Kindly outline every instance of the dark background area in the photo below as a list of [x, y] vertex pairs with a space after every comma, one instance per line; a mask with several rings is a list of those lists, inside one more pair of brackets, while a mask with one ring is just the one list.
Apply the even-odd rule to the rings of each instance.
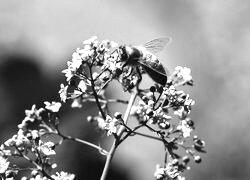
[[[44, 101], [59, 100], [58, 92], [60, 84], [66, 81], [61, 71], [66, 68], [66, 61], [71, 59], [72, 52], [87, 38], [96, 35], [101, 39], [109, 39], [121, 44], [142, 44], [157, 37], [168, 36], [172, 37], [173, 41], [160, 55], [161, 62], [172, 72], [176, 65], [191, 67], [195, 86], [187, 90], [196, 101], [191, 115], [197, 126], [195, 133], [206, 140], [208, 153], [202, 157], [204, 162], [200, 165], [192, 164], [191, 169], [186, 175], [188, 179], [197, 180], [203, 179], [224, 180], [232, 180], [237, 179], [246, 180], [250, 179], [250, 162], [249, 153], [250, 125], [249, 121], [250, 115], [249, 84], [250, 74], [249, 70], [250, 66], [250, 40], [249, 1], [223, 0], [200, 1], [196, 0], [146, 0], [128, 1], [114, 0], [105, 1], [97, 0], [88, 1], [78, 0], [74, 1], [58, 0], [51, 1], [47, 0], [34, 1], [0, 0], [0, 128], [1, 143], [11, 137], [17, 130], [17, 125], [24, 119], [24, 109], [30, 109], [33, 104], [42, 105]], [[162, 149], [159, 143], [134, 136], [122, 145], [115, 156], [110, 179], [126, 179], [148, 180], [152, 179], [156, 164], [162, 161]], [[99, 179], [104, 163], [104, 158], [95, 151], [84, 146], [67, 142], [59, 151], [57, 156], [60, 169], [77, 174], [77, 179]], [[68, 107], [62, 108], [62, 126], [65, 133], [93, 141], [98, 143], [104, 137], [97, 133], [92, 126], [83, 120], [86, 115], [85, 112], [96, 113], [94, 104], [90, 109], [85, 108], [76, 110], [68, 111]], [[111, 88], [110, 90], [114, 96], [119, 96], [123, 93]]]

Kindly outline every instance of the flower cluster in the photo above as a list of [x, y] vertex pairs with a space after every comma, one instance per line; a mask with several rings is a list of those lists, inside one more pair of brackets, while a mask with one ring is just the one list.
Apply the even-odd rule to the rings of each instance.
[[185, 178], [180, 175], [180, 173], [183, 169], [187, 169], [190, 168], [186, 166], [185, 162], [181, 165], [177, 159], [173, 159], [173, 160], [165, 165], [165, 167], [161, 167], [159, 164], [156, 166], [156, 170], [154, 174], [157, 180], [170, 179], [181, 180], [185, 180]]
[[[158, 136], [160, 141], [162, 141], [169, 155], [169, 160], [176, 162], [181, 160], [181, 157], [185, 157], [186, 160], [181, 163], [173, 165], [173, 163], [164, 163], [164, 167], [158, 167], [155, 174], [158, 179], [178, 179], [182, 178], [180, 175], [182, 171], [189, 169], [187, 165], [191, 156], [198, 164], [201, 160], [200, 156], [196, 155], [196, 152], [204, 152], [205, 142], [196, 136], [193, 136], [193, 146], [188, 146], [192, 132], [195, 128], [195, 125], [192, 119], [188, 116], [191, 111], [191, 107], [196, 103], [190, 97], [190, 95], [181, 90], [176, 89], [181, 85], [192, 85], [186, 82], [192, 82], [192, 77], [188, 72], [187, 68], [182, 68], [179, 66], [172, 77], [177, 77], [180, 79], [173, 78], [168, 80], [168, 84], [164, 87], [157, 85], [150, 87], [147, 91], [141, 92], [141, 99], [138, 103], [138, 105], [134, 105], [131, 114], [135, 116], [140, 124], [146, 127], [151, 131]], [[184, 149], [185, 154], [180, 154], [179, 148]], [[186, 74], [181, 70], [187, 71]]]
[[171, 77], [171, 79], [173, 82], [173, 84], [180, 85], [185, 85], [185, 84], [189, 85], [193, 85], [193, 82], [191, 74], [191, 69], [190, 69], [186, 67], [177, 66]]
[[[22, 122], [18, 126], [18, 132], [11, 138], [4, 142], [0, 147], [0, 176], [1, 178], [10, 180], [13, 179], [18, 172], [15, 164], [11, 163], [12, 162], [7, 160], [11, 157], [23, 158], [25, 160], [32, 163], [35, 168], [30, 168], [31, 174], [31, 178], [23, 177], [22, 180], [28, 179], [33, 180], [47, 180], [51, 179], [64, 180], [70, 180], [74, 178], [74, 175], [62, 173], [58, 173], [55, 175], [50, 176], [48, 173], [49, 172], [57, 167], [56, 163], [51, 162], [50, 157], [56, 154], [55, 147], [56, 149], [56, 143], [49, 140], [47, 137], [52, 134], [56, 134], [59, 135], [57, 129], [57, 114], [62, 104], [58, 102], [44, 102], [45, 106], [46, 107], [37, 109], [35, 105], [32, 106], [31, 110], [26, 110], [25, 113], [26, 115]], [[18, 170], [22, 170], [21, 166]]]
[[[18, 132], [0, 146], [0, 179], [13, 180], [19, 170], [26, 170], [31, 172], [29, 177], [22, 177], [22, 180], [73, 180], [75, 175], [63, 171], [59, 172], [53, 173], [57, 166], [51, 159], [56, 153], [56, 149], [66, 140], [84, 144], [96, 149], [103, 155], [107, 156], [107, 161], [105, 166], [109, 165], [115, 150], [120, 144], [130, 136], [139, 135], [157, 140], [162, 142], [164, 146], [165, 157], [163, 166], [158, 165], [154, 175], [157, 180], [185, 180], [181, 173], [189, 169], [188, 164], [191, 158], [197, 163], [201, 163], [201, 157], [196, 153], [204, 153], [205, 142], [197, 136], [191, 136], [195, 126], [193, 121], [189, 116], [191, 109], [195, 102], [189, 97], [191, 96], [178, 88], [184, 85], [193, 85], [193, 82], [190, 69], [185, 67], [177, 66], [172, 75], [166, 78], [166, 85], [161, 85], [157, 84], [145, 89], [140, 89], [140, 83], [142, 79], [141, 73], [150, 72], [150, 77], [155, 81], [154, 73], [158, 76], [163, 76], [156, 72], [151, 72], [158, 69], [163, 73], [163, 67], [159, 62], [156, 56], [149, 52], [145, 55], [147, 64], [154, 60], [159, 67], [154, 69], [149, 67], [148, 71], [139, 65], [136, 68], [125, 61], [125, 56], [128, 56], [122, 47], [113, 42], [108, 40], [98, 41], [96, 36], [84, 41], [82, 47], [77, 49], [72, 55], [72, 59], [67, 62], [67, 68], [61, 72], [65, 74], [66, 80], [66, 84], [61, 84], [59, 92], [61, 102], [44, 102], [44, 107], [38, 109], [34, 104], [31, 109], [24, 112], [26, 116], [18, 126]], [[101, 130], [115, 139], [113, 145], [108, 152], [99, 146], [75, 137], [68, 136], [62, 133], [59, 127], [60, 121], [59, 116], [60, 108], [65, 105], [67, 101], [71, 101], [71, 108], [81, 108], [85, 102], [93, 102], [97, 105], [98, 115], [94, 116], [88, 116], [87, 121], [92, 122]], [[131, 95], [130, 100], [115, 99], [107, 98], [105, 92], [107, 87], [113, 80], [117, 80], [125, 91]], [[110, 103], [119, 103], [128, 106], [124, 114], [117, 112], [112, 116], [109, 109]], [[21, 158], [31, 163], [34, 166], [25, 169], [19, 168], [12, 162], [10, 157], [14, 157]], [[133, 127], [128, 126], [127, 122], [132, 114], [138, 121], [138, 125]], [[144, 134], [139, 131], [142, 127], [147, 128], [152, 134]], [[50, 135], [59, 137], [59, 141], [51, 141]], [[105, 179], [107, 168], [104, 169], [101, 179]], [[148, 52], [144, 47], [143, 53]], [[135, 100], [139, 97], [139, 101]]]
[[59, 172], [61, 173], [57, 172], [56, 173], [56, 174], [51, 175], [51, 177], [49, 178], [45, 176], [44, 176], [40, 173], [37, 171], [35, 170], [31, 172], [32, 177], [30, 178], [24, 177], [26, 176], [22, 177], [22, 179], [20, 180], [50, 180], [51, 178], [55, 180], [73, 180], [75, 176], [74, 174], [67, 173], [63, 171]]
[[[62, 71], [65, 74], [68, 85], [61, 84], [59, 93], [61, 98], [61, 102], [66, 102], [67, 99], [73, 99], [72, 107], [82, 107], [82, 103], [88, 101], [93, 101], [93, 94], [96, 93], [101, 96], [102, 94], [102, 89], [113, 79], [118, 77], [121, 70], [121, 63], [117, 62], [118, 54], [116, 51], [112, 52], [117, 46], [117, 44], [111, 41], [105, 40], [98, 42], [97, 37], [93, 37], [83, 42], [83, 48], [77, 48], [73, 54], [71, 60], [67, 62], [68, 68]], [[93, 67], [95, 67], [96, 72], [93, 72]]]

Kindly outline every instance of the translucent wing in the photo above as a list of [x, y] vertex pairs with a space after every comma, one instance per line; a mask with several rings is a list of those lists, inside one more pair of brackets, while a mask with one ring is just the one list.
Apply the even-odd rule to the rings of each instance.
[[143, 45], [143, 47], [145, 47], [147, 51], [148, 51], [154, 54], [159, 52], [163, 50], [163, 49], [167, 44], [171, 42], [171, 38], [167, 37], [162, 37], [164, 38], [158, 38], [150, 41]]

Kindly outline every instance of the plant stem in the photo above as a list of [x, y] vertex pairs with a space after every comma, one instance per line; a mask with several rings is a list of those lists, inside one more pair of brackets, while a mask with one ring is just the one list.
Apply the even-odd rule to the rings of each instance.
[[135, 134], [145, 137], [156, 140], [161, 141], [162, 141], [162, 139], [158, 137], [153, 136], [146, 134], [138, 132], [132, 132]]
[[59, 129], [58, 125], [56, 128], [57, 132], [50, 132], [45, 134], [45, 135], [48, 134], [53, 134], [61, 137], [63, 141], [64, 140], [69, 140], [74, 142], [78, 142], [79, 143], [84, 144], [93, 148], [94, 148], [100, 152], [101, 154], [106, 155], [109, 153], [106, 150], [99, 146], [87, 141], [74, 137], [65, 135], [63, 134], [62, 133]]
[[99, 146], [96, 145], [87, 141], [77, 138], [69, 136], [67, 136], [60, 134], [61, 137], [68, 140], [74, 141], [79, 143], [84, 144], [96, 149], [103, 154], [106, 155], [108, 152]]
[[[104, 168], [100, 180], [105, 180], [107, 176], [109, 168], [110, 168], [112, 159], [116, 150], [117, 146], [118, 148], [119, 141], [125, 129], [126, 129], [125, 126], [121, 126], [118, 131], [117, 133], [117, 137], [119, 138], [115, 138], [110, 150], [107, 156]], [[123, 120], [124, 120], [124, 124], [127, 124], [131, 109], [134, 102], [136, 98], [137, 94], [137, 92], [136, 92], [131, 95], [125, 114]]]
[[88, 65], [90, 72], [91, 81], [91, 85], [94, 97], [96, 101], [96, 103], [101, 114], [104, 120], [106, 119], [106, 116], [103, 110], [102, 109], [101, 104], [100, 104], [98, 95], [95, 89], [95, 80], [93, 79], [93, 75], [91, 66], [89, 65]]

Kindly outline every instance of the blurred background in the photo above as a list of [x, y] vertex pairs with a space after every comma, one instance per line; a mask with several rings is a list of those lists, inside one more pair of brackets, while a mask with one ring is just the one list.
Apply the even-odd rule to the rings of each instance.
[[[90, 1], [80, 0], [71, 1], [61, 0], [28, 0], [24, 1], [16, 0], [0, 0], [0, 128], [1, 143], [11, 137], [17, 130], [17, 126], [25, 116], [24, 109], [30, 109], [34, 103], [41, 107], [44, 101], [59, 100], [58, 93], [60, 83], [65, 82], [65, 78], [61, 71], [66, 68], [66, 61], [71, 59], [71, 55], [77, 47], [81, 46], [82, 41], [96, 34], [101, 39], [109, 39], [122, 44], [142, 44], [157, 37], [168, 36], [172, 37], [173, 41], [160, 55], [160, 59], [171, 73], [176, 65], [191, 67], [195, 86], [187, 90], [196, 102], [191, 115], [197, 126], [195, 133], [206, 141], [208, 154], [203, 155], [203, 163], [199, 165], [195, 164], [191, 165], [192, 170], [185, 173], [187, 179], [198, 180], [203, 179], [224, 180], [232, 180], [237, 179], [250, 180], [250, 130], [250, 102], [248, 94], [250, 90], [249, 82], [250, 78], [250, 20], [250, 2], [246, 0], [241, 1], [233, 0], [212, 0], [208, 1], [190, 0], [139, 0], [135, 1], [131, 0], [122, 1], [118, 0], [94, 0]], [[162, 148], [160, 144], [151, 140], [133, 137], [121, 146], [115, 156], [111, 171], [108, 179], [147, 180], [152, 180], [156, 164], [162, 162]], [[95, 151], [87, 147], [69, 142], [66, 142], [57, 154], [59, 169], [78, 174], [76, 179], [99, 179], [105, 159]], [[84, 120], [86, 110], [94, 115], [96, 108], [94, 104], [89, 109], [85, 108], [67, 112], [68, 107], [63, 108], [62, 116], [62, 126], [65, 133], [83, 138], [97, 143], [106, 138], [96, 132], [93, 127]], [[111, 88], [111, 93], [118, 97], [121, 92]]]

